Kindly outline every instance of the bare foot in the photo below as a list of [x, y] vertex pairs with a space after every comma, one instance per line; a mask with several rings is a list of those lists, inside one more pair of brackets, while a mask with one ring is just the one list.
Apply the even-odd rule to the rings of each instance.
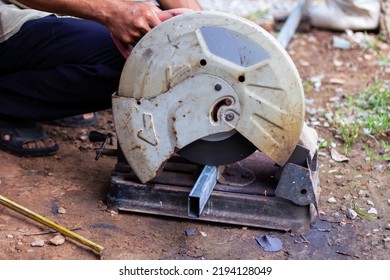
[[92, 119], [94, 117], [94, 113], [85, 113], [87, 114], [83, 114], [83, 118], [87, 120], [90, 119]]
[[[50, 148], [55, 146], [56, 144], [54, 140], [48, 137], [47, 138], [29, 142], [26, 143], [21, 147], [25, 149], [44, 148]], [[11, 136], [7, 134], [4, 134], [2, 137], [4, 141], [9, 141], [11, 140]]]

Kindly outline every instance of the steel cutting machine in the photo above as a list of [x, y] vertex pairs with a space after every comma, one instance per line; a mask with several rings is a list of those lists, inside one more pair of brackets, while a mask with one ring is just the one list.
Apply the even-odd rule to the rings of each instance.
[[147, 33], [133, 49], [124, 66], [118, 91], [112, 97], [112, 108], [118, 143], [118, 161], [112, 176], [108, 197], [108, 204], [121, 210], [267, 228], [301, 231], [307, 229], [315, 216], [319, 192], [317, 154], [317, 133], [304, 123], [305, 103], [301, 79], [293, 62], [285, 50], [273, 36], [251, 21], [227, 13], [203, 11], [186, 13], [167, 20]]

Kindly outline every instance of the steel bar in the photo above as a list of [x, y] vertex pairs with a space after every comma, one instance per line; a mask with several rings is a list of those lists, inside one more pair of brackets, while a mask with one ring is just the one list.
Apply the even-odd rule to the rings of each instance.
[[105, 248], [77, 234], [59, 225], [40, 215], [35, 213], [28, 209], [16, 203], [1, 195], [0, 196], [0, 204], [1, 204], [27, 217], [36, 221], [37, 222], [63, 234], [68, 237], [94, 250], [99, 253]]
[[201, 214], [205, 205], [207, 202], [217, 182], [217, 166], [212, 166], [206, 165], [203, 169], [188, 197], [188, 213], [189, 217], [199, 217]]
[[297, 28], [301, 20], [303, 12], [307, 2], [307, 0], [300, 0], [297, 4], [297, 5], [290, 14], [287, 19], [278, 35], [277, 39], [281, 45], [286, 49]]

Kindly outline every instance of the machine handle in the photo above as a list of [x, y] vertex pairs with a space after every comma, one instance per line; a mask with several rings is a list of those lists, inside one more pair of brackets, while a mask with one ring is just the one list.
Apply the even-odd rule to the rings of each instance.
[[97, 149], [96, 150], [96, 155], [95, 160], [97, 160], [103, 155], [113, 156], [117, 156], [117, 150], [115, 149], [106, 149], [105, 146], [111, 142], [111, 140], [110, 136], [96, 131], [90, 131], [88, 136], [91, 143], [92, 142], [102, 142], [101, 146]]
[[108, 136], [105, 134], [95, 131], [90, 131], [88, 137], [90, 142], [105, 142], [107, 140]]

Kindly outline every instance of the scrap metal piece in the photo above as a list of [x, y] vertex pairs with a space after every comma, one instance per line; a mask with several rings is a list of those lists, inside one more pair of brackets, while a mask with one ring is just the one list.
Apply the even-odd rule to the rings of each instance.
[[217, 166], [208, 166], [206, 165], [203, 169], [188, 197], [188, 217], [199, 217], [201, 214], [217, 182]]
[[259, 245], [263, 247], [264, 251], [269, 252], [276, 252], [280, 251], [283, 247], [281, 240], [278, 238], [271, 237], [267, 235], [263, 235], [256, 238], [256, 240]]

